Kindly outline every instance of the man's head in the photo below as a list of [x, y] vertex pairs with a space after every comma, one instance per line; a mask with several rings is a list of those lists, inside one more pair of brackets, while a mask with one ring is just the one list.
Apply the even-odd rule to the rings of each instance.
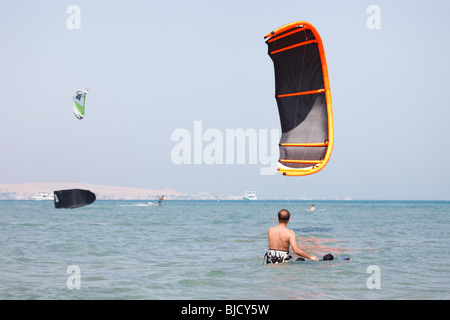
[[281, 209], [278, 213], [278, 219], [280, 223], [287, 223], [289, 221], [290, 217], [290, 213], [289, 211], [285, 209]]

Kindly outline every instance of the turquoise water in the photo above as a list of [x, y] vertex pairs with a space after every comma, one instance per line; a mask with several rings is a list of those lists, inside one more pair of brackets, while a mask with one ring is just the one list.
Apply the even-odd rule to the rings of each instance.
[[[89, 206], [76, 209], [54, 209], [51, 201], [0, 201], [0, 299], [272, 299], [450, 299], [449, 250], [450, 202], [358, 201], [315, 201], [317, 212], [309, 213], [310, 202], [252, 201], [165, 201], [160, 208], [145, 201], [97, 201]], [[340, 260], [316, 262], [309, 261], [274, 265], [263, 265], [263, 256], [267, 249], [266, 231], [276, 220], [276, 213], [282, 207], [291, 211], [291, 220], [288, 227], [294, 229], [304, 250], [319, 257], [329, 252], [339, 257], [350, 256], [350, 261]], [[68, 266], [78, 266], [79, 273], [68, 273]], [[79, 284], [79, 289], [70, 289], [70, 284]], [[75, 274], [77, 279], [69, 283]]]

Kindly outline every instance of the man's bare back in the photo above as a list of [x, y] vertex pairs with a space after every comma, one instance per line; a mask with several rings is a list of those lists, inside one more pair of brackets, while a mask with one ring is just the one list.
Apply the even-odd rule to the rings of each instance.
[[295, 235], [293, 231], [288, 229], [286, 225], [280, 224], [277, 226], [269, 228], [268, 233], [269, 249], [275, 250], [288, 251], [289, 251], [289, 247], [291, 243], [291, 239], [293, 234]]
[[288, 210], [283, 209], [278, 213], [278, 217], [279, 225], [269, 228], [268, 233], [268, 238], [269, 250], [273, 250], [280, 251], [289, 252], [289, 247], [291, 247], [295, 254], [310, 260], [317, 261], [318, 259], [316, 256], [310, 255], [301, 250], [298, 245], [296, 239], [295, 232], [287, 228], [287, 224], [290, 218], [290, 214]]

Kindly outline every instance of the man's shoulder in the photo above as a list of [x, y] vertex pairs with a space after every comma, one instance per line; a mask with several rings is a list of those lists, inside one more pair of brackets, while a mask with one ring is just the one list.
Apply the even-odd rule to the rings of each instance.
[[286, 231], [289, 235], [294, 236], [295, 236], [295, 232], [294, 231], [290, 229], [286, 229]]
[[295, 232], [292, 230], [285, 227], [275, 226], [273, 226], [268, 229], [270, 233], [270, 231], [276, 231], [280, 233], [287, 234], [291, 234], [295, 235]]

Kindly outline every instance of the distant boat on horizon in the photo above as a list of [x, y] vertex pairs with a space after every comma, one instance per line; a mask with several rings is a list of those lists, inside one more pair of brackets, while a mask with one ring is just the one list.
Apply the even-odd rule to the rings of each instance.
[[257, 200], [257, 197], [255, 191], [246, 191], [243, 198], [244, 201], [250, 201]]
[[32, 197], [32, 199], [37, 201], [46, 200], [54, 200], [54, 195], [52, 193], [44, 192], [40, 192], [38, 193]]

